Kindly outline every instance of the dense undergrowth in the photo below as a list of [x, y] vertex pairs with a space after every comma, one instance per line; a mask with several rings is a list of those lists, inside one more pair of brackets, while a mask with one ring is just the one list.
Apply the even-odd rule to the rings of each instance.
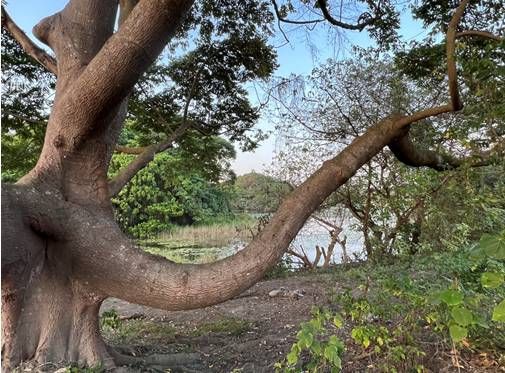
[[483, 368], [497, 369], [505, 367], [505, 288], [504, 284], [505, 264], [505, 234], [495, 236], [485, 235], [480, 242], [465, 249], [398, 258], [387, 264], [367, 263], [330, 271], [331, 278], [339, 287], [329, 287], [330, 303], [322, 308], [315, 308], [311, 320], [301, 325], [297, 338], [286, 358], [275, 366], [278, 372], [337, 372], [341, 370], [343, 359], [366, 359], [368, 363], [367, 371], [396, 372], [426, 372], [434, 353], [448, 350], [452, 366], [456, 369], [479, 366]]

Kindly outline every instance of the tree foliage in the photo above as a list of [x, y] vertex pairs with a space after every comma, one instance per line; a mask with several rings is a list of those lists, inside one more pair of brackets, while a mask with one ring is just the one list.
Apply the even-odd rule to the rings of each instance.
[[[447, 243], [458, 236], [460, 245], [477, 238], [484, 232], [495, 232], [504, 226], [505, 206], [503, 183], [504, 169], [502, 153], [504, 117], [499, 114], [502, 106], [503, 85], [499, 84], [501, 68], [499, 64], [485, 64], [485, 68], [475, 70], [482, 75], [486, 69], [493, 69], [494, 83], [484, 79], [482, 84], [497, 88], [486, 90], [488, 101], [477, 110], [478, 99], [472, 97], [460, 116], [452, 118], [442, 116], [425, 121], [411, 130], [411, 135], [419, 147], [436, 151], [441, 157], [453, 157], [464, 160], [465, 166], [442, 173], [427, 169], [421, 170], [410, 168], [397, 161], [392, 153], [386, 149], [364, 167], [327, 202], [326, 206], [337, 205], [347, 210], [364, 237], [365, 249], [369, 258], [379, 258], [399, 253], [414, 253], [421, 248], [430, 250], [447, 247]], [[380, 56], [369, 50], [362, 50], [357, 52], [360, 58], [346, 61], [330, 61], [318, 67], [307, 77], [294, 77], [280, 81], [277, 86], [278, 104], [275, 110], [277, 117], [279, 134], [286, 139], [284, 148], [279, 152], [272, 173], [278, 177], [295, 184], [299, 183], [315, 170], [319, 163], [350, 143], [374, 123], [389, 115], [414, 112], [420, 108], [436, 105], [446, 88], [445, 81], [430, 77], [425, 80], [414, 74], [412, 68], [399, 62], [404, 55], [396, 59]], [[465, 99], [473, 94], [472, 79], [463, 80]], [[469, 77], [475, 67], [468, 62], [462, 66]], [[489, 53], [500, 53], [501, 45], [489, 45]], [[483, 167], [475, 167], [480, 161]]]
[[[165, 230], [169, 230], [174, 225], [181, 225], [209, 223], [213, 220], [230, 217], [229, 193], [219, 182], [231, 175], [229, 160], [235, 156], [235, 151], [230, 143], [218, 137], [207, 137], [203, 140], [196, 134], [184, 138], [181, 146], [168, 153], [160, 153], [146, 168], [139, 172], [127, 186], [113, 200], [117, 220], [123, 230], [135, 237], [143, 238], [150, 237]], [[132, 155], [119, 154], [113, 158], [111, 168], [112, 174], [131, 161]]]
[[2, 110], [1, 114], [2, 128], [2, 181], [16, 181], [33, 167], [40, 152], [43, 140], [48, 113], [47, 109], [55, 80], [41, 65], [26, 54], [19, 45], [6, 30], [2, 27], [1, 44], [2, 92]]
[[275, 211], [278, 207], [282, 200], [292, 189], [289, 184], [259, 173], [253, 172], [239, 176], [235, 179], [233, 187], [232, 208], [237, 211], [243, 212], [262, 213]]
[[178, 56], [167, 62], [163, 57], [146, 73], [136, 86], [130, 99], [129, 112], [128, 116], [132, 120], [132, 128], [144, 135], [139, 138], [140, 145], [146, 145], [155, 141], [163, 140], [163, 134], [169, 133], [184, 122], [189, 122], [204, 135], [225, 135], [232, 141], [240, 143], [244, 149], [253, 149], [263, 137], [262, 132], [252, 129], [259, 116], [259, 108], [255, 108], [249, 100], [246, 84], [255, 81], [269, 78], [276, 67], [276, 53], [267, 40], [271, 33], [270, 26], [273, 19], [268, 9], [268, 2], [256, 0], [215, 3], [211, 1], [206, 1], [196, 4], [178, 36], [169, 46], [175, 50]]

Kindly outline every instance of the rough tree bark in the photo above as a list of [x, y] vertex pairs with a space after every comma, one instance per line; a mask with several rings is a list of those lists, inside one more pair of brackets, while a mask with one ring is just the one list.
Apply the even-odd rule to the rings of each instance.
[[[168, 310], [179, 310], [203, 307], [230, 299], [260, 280], [266, 271], [277, 262], [306, 220], [323, 201], [384, 147], [403, 134], [409, 124], [421, 119], [458, 109], [453, 103], [406, 116], [393, 116], [376, 123], [333, 159], [326, 161], [316, 173], [288, 196], [270, 222], [246, 248], [235, 255], [212, 264], [198, 265], [176, 264], [141, 251], [122, 234], [113, 219], [107, 170], [124, 117], [126, 97], [137, 80], [159, 54], [191, 6], [192, 0], [143, 0], [134, 7], [117, 32], [113, 33], [118, 5], [114, 0], [71, 0], [62, 11], [41, 21], [34, 29], [37, 37], [52, 48], [56, 58], [58, 78], [55, 98], [47, 128], [43, 149], [35, 168], [14, 185], [4, 185], [2, 189], [2, 348], [4, 368], [8, 370], [23, 361], [51, 362], [72, 361], [90, 365], [101, 363], [107, 368], [114, 367], [115, 361], [99, 334], [98, 313], [102, 301], [109, 296]], [[447, 42], [454, 50], [454, 36]], [[137, 3], [123, 0], [122, 4]]]

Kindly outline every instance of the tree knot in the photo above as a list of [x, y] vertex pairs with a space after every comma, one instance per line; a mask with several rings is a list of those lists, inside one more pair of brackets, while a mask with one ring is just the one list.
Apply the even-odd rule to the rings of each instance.
[[59, 133], [53, 140], [53, 146], [57, 148], [62, 148], [65, 144], [64, 138]]

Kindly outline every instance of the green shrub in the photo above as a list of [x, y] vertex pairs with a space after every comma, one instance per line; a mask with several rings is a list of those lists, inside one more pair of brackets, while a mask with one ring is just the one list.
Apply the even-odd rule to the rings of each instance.
[[312, 319], [301, 324], [301, 328], [297, 334], [297, 340], [292, 346], [290, 351], [284, 360], [275, 364], [276, 372], [321, 372], [327, 369], [333, 372], [339, 372], [342, 367], [341, 356], [345, 348], [344, 344], [337, 336], [332, 333], [343, 326], [343, 321], [341, 316], [337, 314], [315, 308], [312, 312]]

